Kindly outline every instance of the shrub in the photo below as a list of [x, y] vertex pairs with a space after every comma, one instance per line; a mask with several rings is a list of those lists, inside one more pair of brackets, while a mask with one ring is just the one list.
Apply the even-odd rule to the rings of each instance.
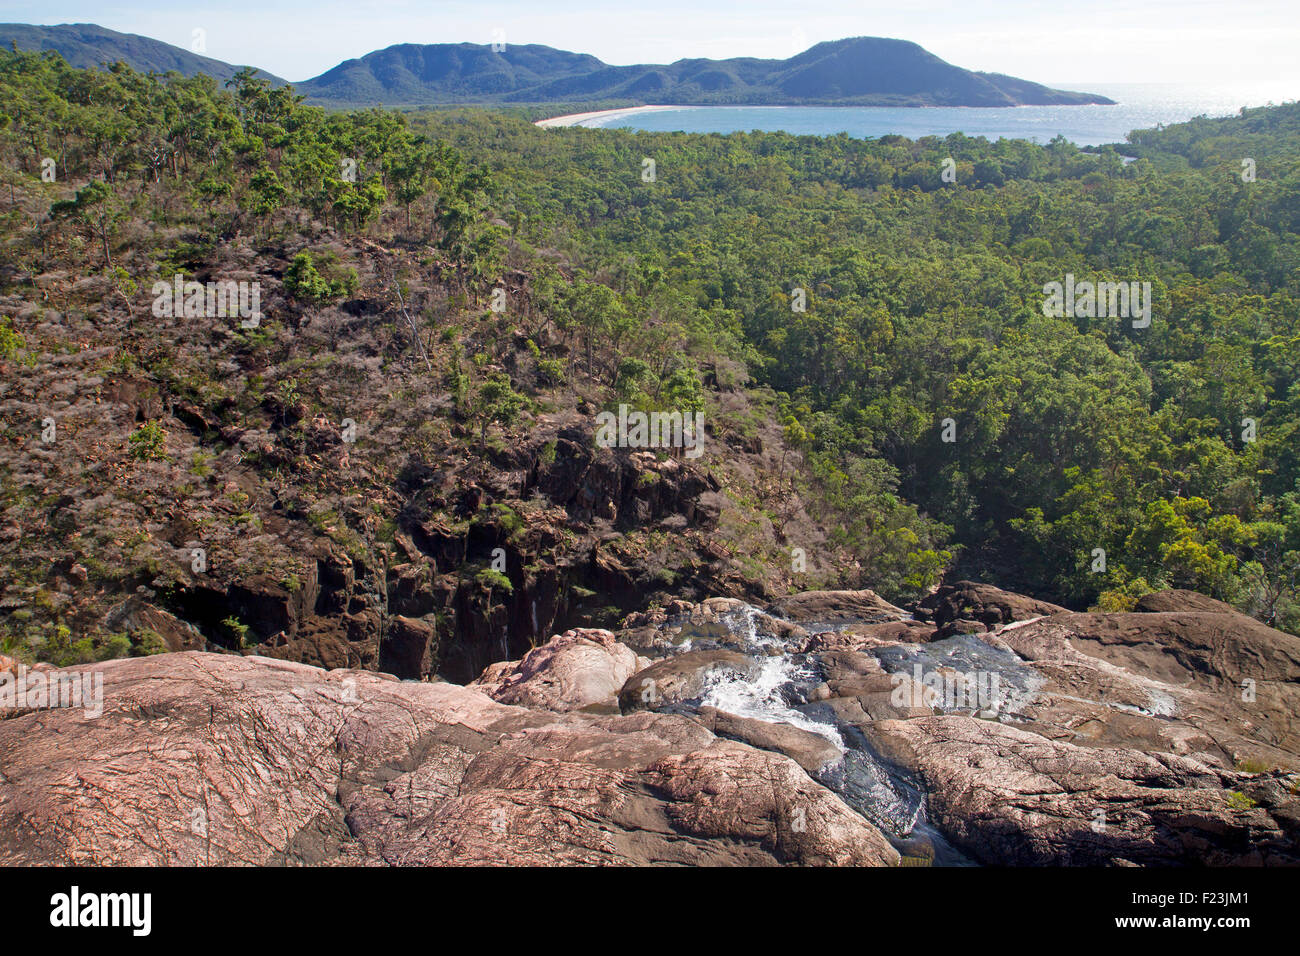
[[247, 646], [247, 639], [249, 630], [249, 626], [240, 621], [236, 616], [229, 616], [221, 622], [222, 626], [225, 630], [228, 636], [234, 639], [238, 647], [243, 647]]
[[160, 423], [155, 420], [141, 425], [128, 439], [131, 456], [138, 460], [157, 460], [164, 457], [166, 432]]
[[326, 270], [330, 275], [323, 274], [318, 270], [315, 259], [310, 252], [301, 252], [296, 255], [284, 277], [284, 288], [291, 297], [317, 306], [341, 298], [354, 292], [358, 283], [356, 272], [350, 269], [345, 272], [332, 271], [326, 263]]
[[1264, 761], [1256, 759], [1243, 759], [1237, 763], [1236, 769], [1240, 772], [1250, 774], [1256, 774], [1265, 773], [1272, 769], [1272, 765]]
[[556, 386], [564, 384], [566, 380], [564, 365], [562, 361], [555, 359], [541, 359], [537, 364], [537, 374], [540, 382], [547, 385]]
[[1239, 791], [1232, 791], [1229, 795], [1227, 803], [1230, 808], [1240, 810], [1247, 810], [1257, 806], [1257, 802]]
[[508, 577], [500, 572], [488, 568], [478, 572], [475, 577], [476, 583], [487, 590], [500, 589], [507, 593], [513, 593], [513, 586]]
[[14, 329], [10, 320], [6, 318], [0, 322], [0, 359], [10, 359], [16, 356], [19, 350], [25, 347], [24, 337]]

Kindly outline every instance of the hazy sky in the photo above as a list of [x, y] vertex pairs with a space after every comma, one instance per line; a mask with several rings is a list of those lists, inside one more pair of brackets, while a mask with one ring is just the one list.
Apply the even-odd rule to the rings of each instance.
[[538, 43], [595, 55], [609, 63], [666, 62], [685, 57], [785, 57], [819, 41], [861, 35], [911, 39], [952, 64], [971, 69], [1003, 72], [1042, 82], [1186, 82], [1279, 87], [1300, 99], [1300, 0], [938, 0], [651, 0], [641, 3], [612, 0], [261, 0], [177, 4], [172, 0], [141, 0], [120, 4], [74, 0], [0, 0], [0, 21], [37, 23], [92, 22], [118, 31], [142, 34], [189, 48], [194, 28], [206, 30], [207, 55], [230, 62], [256, 65], [293, 81], [311, 78], [341, 61], [396, 43], [492, 42], [494, 30], [502, 29], [507, 43]]

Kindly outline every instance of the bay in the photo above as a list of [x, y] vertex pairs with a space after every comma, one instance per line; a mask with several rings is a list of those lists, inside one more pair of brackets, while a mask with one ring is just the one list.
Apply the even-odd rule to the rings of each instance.
[[1157, 84], [1062, 83], [1051, 86], [1099, 93], [1118, 101], [1116, 106], [1025, 106], [1009, 108], [940, 107], [923, 108], [766, 106], [668, 107], [646, 112], [610, 113], [579, 121], [578, 126], [706, 133], [726, 133], [751, 130], [782, 131], [799, 135], [832, 135], [843, 132], [858, 138], [897, 134], [911, 138], [960, 132], [973, 137], [1018, 138], [1046, 144], [1058, 134], [1080, 146], [1123, 142], [1130, 130], [1183, 122], [1199, 115], [1220, 116], [1235, 114], [1242, 106], [1258, 106], [1297, 99], [1300, 92], [1277, 85], [1233, 87]]

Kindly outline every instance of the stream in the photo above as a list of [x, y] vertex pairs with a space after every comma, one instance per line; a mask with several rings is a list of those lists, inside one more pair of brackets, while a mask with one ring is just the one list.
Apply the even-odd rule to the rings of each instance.
[[[691, 707], [709, 706], [738, 716], [791, 725], [829, 740], [842, 756], [812, 775], [817, 781], [840, 796], [845, 803], [883, 832], [904, 856], [931, 858], [935, 866], [969, 866], [977, 864], [953, 845], [928, 819], [926, 789], [914, 775], [877, 754], [859, 729], [839, 719], [830, 705], [815, 700], [813, 690], [825, 680], [815, 655], [801, 653], [777, 635], [765, 632], [758, 626], [762, 612], [748, 604], [713, 623], [699, 625], [684, 618], [668, 624], [682, 629], [672, 653], [719, 648], [740, 652], [750, 658], [753, 666], [742, 676], [732, 671], [719, 671], [708, 676], [703, 695], [687, 704]], [[962, 635], [928, 643], [861, 649], [891, 674], [976, 672], [997, 691], [990, 702], [980, 690], [981, 716], [996, 719], [1012, 713], [1034, 696], [1043, 679], [1010, 651], [991, 646], [973, 635]], [[858, 622], [852, 620], [800, 623], [809, 633], [843, 630]]]

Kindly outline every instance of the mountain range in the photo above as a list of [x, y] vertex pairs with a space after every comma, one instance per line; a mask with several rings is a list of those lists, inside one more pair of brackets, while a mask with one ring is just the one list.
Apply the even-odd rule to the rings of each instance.
[[[341, 63], [321, 75], [293, 85], [312, 102], [330, 105], [422, 106], [426, 105], [625, 101], [678, 105], [830, 105], [1010, 107], [1020, 105], [1110, 104], [1114, 101], [1099, 95], [1058, 90], [1003, 74], [972, 72], [948, 63], [914, 43], [895, 39], [860, 37], [820, 43], [789, 59], [684, 59], [665, 65], [612, 66], [593, 56], [536, 45], [508, 45], [501, 49], [470, 43], [398, 44]], [[93, 24], [33, 25], [0, 23], [0, 44], [21, 49], [58, 51], [72, 66], [91, 67], [120, 60], [140, 71], [206, 73], [224, 82], [241, 68], [144, 36], [118, 33]], [[259, 69], [258, 73], [279, 86], [287, 81]]]

